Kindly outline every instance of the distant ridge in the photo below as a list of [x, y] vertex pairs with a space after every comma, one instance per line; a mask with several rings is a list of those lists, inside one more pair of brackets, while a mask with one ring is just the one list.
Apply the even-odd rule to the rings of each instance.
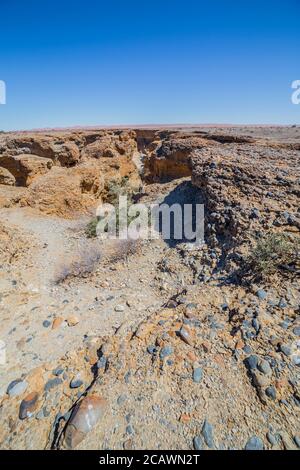
[[64, 127], [52, 127], [39, 128], [25, 129], [6, 131], [6, 133], [25, 132], [53, 132], [78, 131], [106, 129], [167, 129], [186, 129], [209, 128], [240, 128], [247, 127], [253, 128], [288, 127], [292, 127], [292, 125], [278, 124], [229, 124], [231, 123], [223, 124], [210, 123], [202, 124], [193, 124], [195, 123], [185, 124], [179, 123], [177, 124], [139, 124], [117, 125], [89, 125], [85, 126], [81, 125], [77, 125]]

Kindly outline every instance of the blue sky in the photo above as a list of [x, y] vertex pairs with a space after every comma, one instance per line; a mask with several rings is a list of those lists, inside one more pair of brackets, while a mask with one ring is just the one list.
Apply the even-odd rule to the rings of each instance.
[[7, 83], [7, 105], [0, 105], [0, 129], [6, 130], [81, 125], [168, 123], [256, 123], [293, 124], [300, 122], [300, 107], [291, 103], [291, 82], [300, 78], [300, 0], [265, 0], [246, 2], [230, 0], [190, 1], [165, 0], [139, 1], [74, 1], [0, 0], [0, 79]]

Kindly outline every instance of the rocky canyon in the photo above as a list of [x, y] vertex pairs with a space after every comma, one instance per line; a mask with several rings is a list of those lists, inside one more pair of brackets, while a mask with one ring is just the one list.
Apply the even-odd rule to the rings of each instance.
[[[1, 449], [289, 449], [300, 449], [300, 208], [300, 126], [280, 127], [145, 127], [140, 128], [78, 129], [0, 133], [0, 336], [1, 344], [0, 385]], [[183, 240], [148, 239], [132, 240], [101, 240], [92, 230], [97, 207], [112, 201], [121, 191], [135, 202], [146, 204], [204, 204], [204, 242], [198, 247]]]

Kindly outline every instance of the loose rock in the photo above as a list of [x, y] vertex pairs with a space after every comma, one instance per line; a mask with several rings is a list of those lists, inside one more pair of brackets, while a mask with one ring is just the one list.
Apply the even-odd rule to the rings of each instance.
[[79, 320], [77, 316], [73, 315], [72, 315], [67, 318], [68, 327], [69, 326], [71, 327], [77, 325], [79, 322]]
[[193, 441], [195, 451], [196, 450], [203, 450], [204, 448], [204, 442], [201, 436], [196, 436]]
[[25, 392], [28, 386], [28, 383], [25, 381], [17, 380], [10, 383], [7, 389], [7, 392], [10, 397], [13, 397], [21, 395]]
[[198, 367], [195, 367], [193, 371], [193, 381], [196, 383], [200, 383], [202, 379], [203, 375], [203, 373], [202, 368]]
[[259, 437], [255, 436], [252, 436], [247, 442], [245, 448], [245, 450], [264, 450], [264, 446], [262, 441]]
[[81, 402], [77, 404], [72, 413], [64, 434], [64, 442], [66, 447], [70, 449], [74, 449], [85, 437], [87, 433], [91, 431], [98, 421], [103, 417], [108, 405], [107, 401], [104, 399], [95, 395], [84, 397]]
[[32, 392], [23, 399], [20, 405], [19, 412], [19, 418], [22, 420], [26, 418], [31, 416], [34, 411], [36, 410], [38, 403], [39, 396], [37, 392]]
[[213, 428], [211, 424], [206, 420], [205, 420], [203, 425], [201, 433], [205, 441], [205, 442], [209, 448], [214, 448], [213, 432]]

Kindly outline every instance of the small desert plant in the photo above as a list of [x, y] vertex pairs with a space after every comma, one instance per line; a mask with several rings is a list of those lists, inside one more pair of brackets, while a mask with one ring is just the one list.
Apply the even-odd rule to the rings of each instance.
[[130, 185], [128, 176], [121, 177], [121, 181], [113, 180], [108, 183], [107, 188], [107, 193], [105, 198], [105, 202], [107, 202], [113, 205], [117, 205], [119, 200], [119, 196], [127, 196], [129, 205], [132, 203], [132, 199], [134, 194], [134, 190], [133, 189]]
[[[114, 180], [110, 181], [107, 187], [107, 192], [104, 201], [114, 206], [116, 210], [116, 224], [117, 234], [119, 231], [119, 226], [120, 224], [118, 207], [119, 203], [119, 196], [127, 196], [127, 202], [129, 208], [133, 203], [133, 197], [137, 194], [130, 185], [128, 176], [124, 176], [120, 181]], [[95, 217], [87, 224], [85, 232], [88, 238], [93, 238], [97, 236], [97, 225], [100, 219], [99, 217]], [[131, 216], [127, 215], [127, 226], [138, 216]], [[105, 231], [109, 230], [107, 226]]]
[[[98, 222], [102, 219], [99, 217], [94, 217], [88, 224], [85, 231], [87, 237], [89, 238], [93, 238], [97, 236], [97, 226]], [[116, 214], [115, 212], [116, 220], [116, 233], [118, 236], [119, 232], [119, 228], [120, 222], [119, 213], [116, 207]], [[127, 226], [138, 216], [129, 216], [127, 213]], [[108, 232], [108, 223], [104, 230], [104, 232]]]
[[128, 258], [136, 253], [139, 249], [141, 245], [140, 240], [134, 240], [129, 239], [125, 240], [115, 240], [114, 242], [106, 252], [104, 258], [104, 260], [110, 263], [115, 263], [119, 261], [128, 261]]
[[89, 274], [92, 273], [101, 258], [101, 254], [99, 248], [95, 246], [90, 246], [88, 247], [81, 247], [78, 251], [72, 258], [67, 259], [66, 258], [58, 268], [55, 274], [54, 279], [55, 284], [60, 284], [68, 278], [77, 277], [84, 277]]
[[280, 271], [295, 272], [299, 271], [300, 251], [300, 238], [286, 233], [269, 233], [258, 241], [253, 251], [249, 256], [246, 262], [249, 271], [252, 271], [252, 275], [262, 277], [274, 274]]
[[96, 232], [97, 225], [99, 221], [100, 220], [96, 217], [95, 216], [87, 225], [85, 231], [85, 233], [88, 238], [92, 238], [96, 237], [97, 233]]

